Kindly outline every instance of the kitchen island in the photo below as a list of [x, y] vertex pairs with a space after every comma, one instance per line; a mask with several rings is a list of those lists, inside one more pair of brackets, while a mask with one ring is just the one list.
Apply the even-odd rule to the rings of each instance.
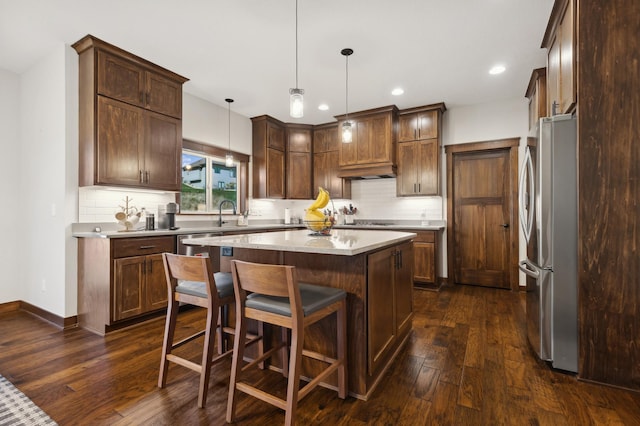
[[[417, 234], [407, 232], [333, 229], [330, 236], [312, 236], [308, 230], [292, 230], [276, 232], [186, 239], [182, 244], [200, 246], [221, 247], [220, 267], [221, 271], [230, 271], [230, 260], [237, 259], [254, 262], [295, 265], [300, 281], [343, 289], [347, 292], [348, 327], [348, 381], [350, 394], [361, 399], [367, 399], [409, 336], [413, 317], [412, 300], [413, 285], [412, 280], [413, 250], [412, 240]], [[310, 350], [324, 351], [335, 356], [335, 316], [312, 325], [308, 332], [304, 342]], [[303, 375], [314, 376], [318, 369], [313, 360], [306, 360], [303, 364]], [[336, 378], [332, 376], [326, 385], [335, 388]]]

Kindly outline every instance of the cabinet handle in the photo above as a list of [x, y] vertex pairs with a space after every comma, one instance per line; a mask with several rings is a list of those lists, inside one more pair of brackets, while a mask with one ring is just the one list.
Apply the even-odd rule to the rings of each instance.
[[417, 130], [418, 140], [421, 136], [421, 130], [419, 127]]
[[140, 177], [139, 179], [140, 183], [144, 183], [144, 177], [143, 170], [140, 170]]
[[140, 246], [139, 249], [141, 250], [152, 249], [156, 247], [155, 245], [143, 245], [145, 246]]
[[400, 251], [402, 250], [398, 251], [399, 257], [399, 264], [398, 269], [401, 269], [402, 268], [403, 260], [402, 255], [402, 251]]
[[414, 129], [414, 139], [417, 139], [417, 129]]
[[421, 191], [421, 183], [418, 183], [418, 193], [422, 192]]
[[147, 171], [145, 172], [146, 182], [147, 183], [151, 182], [150, 181], [149, 177], [150, 173], [151, 172]]

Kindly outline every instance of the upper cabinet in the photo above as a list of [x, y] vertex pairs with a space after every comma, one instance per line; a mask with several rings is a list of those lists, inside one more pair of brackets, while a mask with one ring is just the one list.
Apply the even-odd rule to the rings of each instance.
[[174, 191], [179, 191], [181, 183], [180, 167], [182, 144], [181, 116], [182, 112], [182, 86], [187, 79], [89, 35], [72, 45], [79, 55], [80, 161], [79, 186], [104, 185], [122, 186]]
[[443, 103], [436, 104], [399, 111], [399, 140], [397, 148], [398, 152], [397, 185], [397, 196], [423, 196], [440, 194], [440, 170], [441, 122], [442, 114], [446, 109]]
[[540, 118], [547, 116], [546, 89], [546, 68], [539, 68], [534, 70], [533, 71], [525, 95], [525, 97], [529, 99], [529, 130], [533, 129]]
[[312, 175], [311, 173], [313, 160], [312, 147], [312, 132], [313, 126], [300, 124], [288, 124], [287, 129], [286, 182], [286, 198], [291, 199], [308, 199], [312, 198]]
[[[339, 143], [339, 159], [340, 171], [338, 176], [344, 178], [359, 178], [373, 176], [396, 176], [396, 152], [395, 147], [396, 141], [397, 107], [393, 105], [385, 107], [348, 114], [348, 120], [352, 123], [353, 134], [352, 143]], [[345, 114], [337, 117], [339, 130], [347, 118]]]
[[329, 124], [314, 126], [313, 135], [313, 199], [317, 194], [318, 187], [323, 187], [328, 191], [332, 199], [351, 198], [351, 181], [338, 177], [339, 167], [339, 153], [338, 126], [335, 122]]
[[285, 179], [285, 162], [286, 128], [285, 124], [274, 118], [265, 115], [252, 118], [252, 141], [253, 187], [253, 198], [269, 198], [284, 199], [286, 194]]
[[541, 47], [548, 49], [547, 77], [547, 115], [553, 115], [574, 112], [576, 101], [576, 88], [575, 27], [575, 21], [576, 0], [556, 0], [545, 33]]

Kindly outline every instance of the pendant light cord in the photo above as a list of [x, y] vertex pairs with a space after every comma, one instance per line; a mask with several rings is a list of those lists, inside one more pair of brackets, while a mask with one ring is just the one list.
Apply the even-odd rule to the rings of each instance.
[[228, 150], [230, 154], [230, 135], [231, 131], [230, 122], [230, 108], [231, 102], [227, 101], [228, 103]]
[[345, 105], [346, 115], [345, 120], [348, 121], [348, 84], [349, 80], [348, 71], [349, 67], [348, 66], [348, 61], [349, 55], [346, 55], [346, 73], [345, 94], [346, 92], [345, 101]]
[[299, 87], [298, 84], [298, 0], [296, 0], [295, 17], [295, 48], [296, 52], [295, 57], [296, 65], [295, 63], [296, 73], [295, 79], [296, 81], [295, 87], [296, 89]]

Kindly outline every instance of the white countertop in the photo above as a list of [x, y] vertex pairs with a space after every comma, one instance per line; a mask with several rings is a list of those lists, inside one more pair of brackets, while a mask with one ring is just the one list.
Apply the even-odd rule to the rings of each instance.
[[185, 239], [181, 242], [186, 245], [207, 246], [219, 246], [255, 249], [339, 255], [352, 256], [413, 239], [417, 235], [414, 233], [400, 232], [385, 230], [357, 230], [333, 229], [330, 236], [319, 236], [311, 235], [308, 229], [296, 230], [249, 234]]

